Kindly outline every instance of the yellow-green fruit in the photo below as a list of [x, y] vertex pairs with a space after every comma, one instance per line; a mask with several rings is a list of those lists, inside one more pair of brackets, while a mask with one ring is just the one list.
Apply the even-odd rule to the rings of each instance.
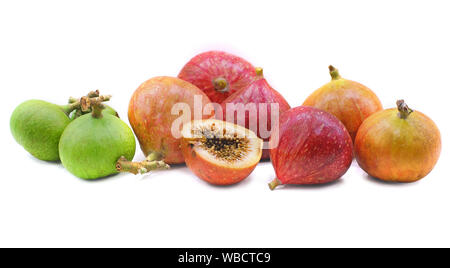
[[129, 160], [134, 158], [136, 144], [132, 130], [120, 119], [115, 116], [105, 113], [101, 116], [96, 116], [95, 112], [81, 116], [72, 122], [65, 130], [60, 140], [59, 147], [61, 162], [66, 169], [76, 176], [85, 179], [95, 179], [118, 173], [116, 172], [116, 162], [122, 155]]
[[58, 161], [59, 159], [58, 145], [60, 137], [66, 127], [71, 121], [61, 107], [55, 104], [40, 100], [29, 100], [19, 105], [14, 111], [10, 120], [10, 128], [13, 136], [18, 143], [26, 150], [35, 157], [41, 160], [50, 161]]

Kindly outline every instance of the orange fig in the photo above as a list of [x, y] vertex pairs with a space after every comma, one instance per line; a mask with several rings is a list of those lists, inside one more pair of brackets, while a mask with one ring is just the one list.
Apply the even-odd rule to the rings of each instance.
[[[179, 119], [183, 119], [181, 125], [194, 119], [194, 100], [197, 95], [203, 119], [212, 116], [203, 114], [203, 108], [210, 103], [209, 99], [202, 91], [192, 84], [178, 78], [170, 77], [156, 77], [143, 82], [134, 93], [130, 101], [128, 113], [129, 121], [140, 144], [143, 153], [151, 160], [162, 160], [168, 164], [177, 164], [185, 162], [180, 149], [180, 137], [173, 136], [172, 129], [175, 120]], [[187, 105], [189, 114], [185, 120], [172, 110], [176, 104]]]
[[337, 69], [330, 65], [329, 69], [332, 80], [314, 92], [304, 101], [303, 106], [310, 106], [324, 110], [334, 115], [344, 124], [353, 140], [354, 141], [358, 129], [364, 120], [372, 114], [382, 109], [382, 104], [374, 92], [367, 87], [357, 82], [345, 79], [341, 77]]
[[385, 181], [398, 182], [413, 182], [419, 180], [427, 175], [434, 167], [439, 157], [441, 149], [441, 140], [440, 133], [436, 125], [429, 117], [418, 111], [414, 111], [407, 106], [402, 99], [397, 102], [397, 108], [388, 109], [375, 113], [364, 121], [357, 134], [355, 141], [355, 149], [356, 159], [361, 168], [374, 177]]

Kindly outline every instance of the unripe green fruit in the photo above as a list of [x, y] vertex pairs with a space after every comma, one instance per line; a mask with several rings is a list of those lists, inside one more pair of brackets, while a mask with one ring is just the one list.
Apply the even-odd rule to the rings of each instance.
[[118, 173], [116, 169], [116, 163], [122, 155], [127, 159], [132, 160], [134, 156], [136, 147], [134, 135], [130, 128], [121, 120], [115, 116], [105, 113], [100, 113], [100, 116], [96, 116], [95, 110], [93, 113], [84, 115], [75, 120], [71, 123], [67, 127], [61, 137], [59, 145], [59, 149], [62, 165], [70, 172], [76, 176], [85, 179], [95, 179]]
[[26, 149], [30, 154], [39, 159], [47, 161], [59, 161], [58, 145], [60, 137], [66, 127], [70, 122], [70, 120], [62, 108], [63, 107], [41, 100], [29, 100], [19, 105], [14, 111], [10, 120], [10, 126], [12, 134], [16, 141]]

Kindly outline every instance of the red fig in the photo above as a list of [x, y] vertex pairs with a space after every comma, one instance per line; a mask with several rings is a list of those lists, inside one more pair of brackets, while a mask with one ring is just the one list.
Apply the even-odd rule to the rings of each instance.
[[191, 59], [183, 68], [179, 73], [178, 77], [193, 84], [202, 90], [209, 97], [212, 102], [221, 103], [228, 97], [235, 92], [246, 87], [252, 82], [255, 77], [255, 68], [247, 61], [237, 56], [225, 52], [217, 51], [208, 51], [200, 54]]
[[265, 141], [263, 152], [262, 159], [269, 159], [270, 155], [267, 144], [270, 138], [270, 131], [272, 127], [276, 127], [279, 121], [279, 115], [290, 109], [290, 106], [281, 94], [271, 87], [263, 76], [263, 72], [262, 68], [256, 68], [257, 78], [248, 87], [235, 93], [226, 99], [221, 105], [222, 113], [219, 110], [216, 114], [216, 119], [222, 119], [240, 125], [257, 133], [257, 136]]
[[338, 179], [347, 171], [351, 164], [352, 160], [352, 141], [350, 136], [344, 125], [334, 116], [324, 111], [311, 107], [300, 106], [289, 110], [281, 116], [279, 129], [274, 129], [269, 144], [271, 148], [270, 153], [270, 157], [276, 173], [277, 178], [272, 181], [269, 185], [272, 190], [280, 184], [321, 184], [331, 182]]
[[[129, 106], [128, 115], [130, 123], [139, 141], [142, 150], [149, 160], [163, 160], [168, 164], [175, 164], [184, 163], [184, 158], [181, 152], [180, 145], [181, 133], [179, 137], [173, 135], [173, 128], [179, 120], [180, 129], [183, 123], [187, 123], [194, 119], [195, 113], [195, 99], [198, 98], [198, 105], [200, 109], [200, 119], [210, 117], [211, 115], [203, 115], [203, 109], [210, 101], [206, 95], [195, 86], [190, 83], [177, 78], [169, 77], [156, 77], [143, 82], [134, 93], [130, 101]], [[184, 105], [186, 109], [180, 110], [175, 109], [177, 104], [181, 104], [180, 109]], [[183, 112], [180, 117], [179, 111]]]

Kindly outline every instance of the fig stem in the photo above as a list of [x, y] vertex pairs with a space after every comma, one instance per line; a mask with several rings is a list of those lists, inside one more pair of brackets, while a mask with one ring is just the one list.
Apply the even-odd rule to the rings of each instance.
[[329, 66], [329, 72], [332, 79], [332, 80], [336, 80], [341, 79], [341, 77], [339, 73], [338, 68], [337, 70], [334, 66], [330, 65]]
[[146, 160], [149, 161], [158, 161], [163, 159], [161, 158], [163, 158], [161, 154], [155, 151], [151, 152], [151, 153], [147, 155]]
[[[92, 98], [99, 97], [99, 90], [94, 90], [96, 91], [91, 91], [86, 95], [88, 98]], [[79, 98], [69, 97], [69, 99], [68, 103], [71, 104], [76, 102], [79, 101]]]
[[263, 68], [259, 67], [257, 67], [255, 68], [256, 76], [261, 77], [263, 76]]
[[119, 172], [127, 172], [131, 173], [135, 175], [139, 174], [143, 174], [149, 172], [153, 170], [163, 170], [168, 169], [171, 167], [163, 161], [159, 160], [156, 160], [150, 161], [148, 156], [146, 160], [139, 162], [134, 162], [127, 160], [124, 156], [120, 157], [116, 164], [116, 170]]
[[228, 92], [229, 90], [228, 84], [225, 78], [220, 77], [213, 80], [213, 84], [216, 91], [221, 92]]
[[90, 112], [92, 107], [98, 103], [102, 103], [103, 102], [108, 101], [111, 99], [111, 95], [102, 95], [102, 96], [91, 98], [90, 98], [86, 96], [81, 98], [79, 102], [80, 103], [78, 108], [81, 108], [81, 111], [84, 112]]
[[[105, 109], [105, 105], [103, 105], [101, 101], [97, 98], [96, 100], [92, 101], [91, 100], [90, 106], [91, 104], [92, 113], [92, 117], [99, 119], [103, 117], [102, 112], [103, 109]], [[89, 99], [88, 97], [87, 99]]]
[[396, 102], [399, 113], [399, 117], [403, 119], [407, 119], [407, 118], [413, 111], [414, 110], [410, 109], [403, 99], [401, 99]]
[[102, 102], [110, 100], [111, 96], [109, 95], [94, 97], [97, 91], [91, 91], [88, 95], [80, 98], [81, 99], [69, 98], [69, 104], [60, 106], [68, 117], [72, 111], [76, 110], [80, 110], [83, 112], [90, 112], [91, 110], [91, 103], [98, 101]]
[[283, 183], [277, 178], [275, 178], [275, 179], [271, 181], [268, 185], [269, 185], [270, 190], [274, 190], [277, 186], [281, 185]]

